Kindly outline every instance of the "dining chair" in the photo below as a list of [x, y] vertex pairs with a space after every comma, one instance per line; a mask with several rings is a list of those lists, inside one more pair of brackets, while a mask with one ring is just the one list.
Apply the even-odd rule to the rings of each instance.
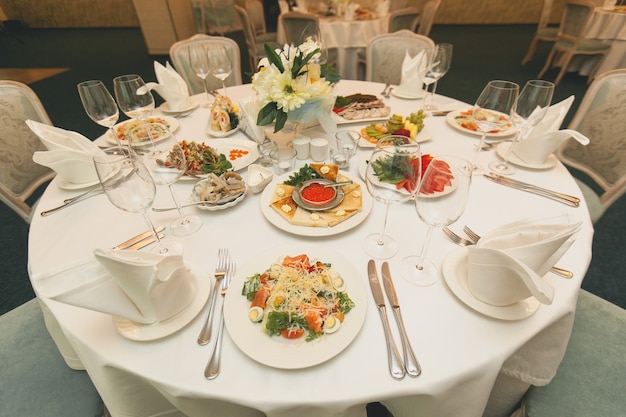
[[[230, 59], [232, 67], [232, 73], [225, 81], [227, 86], [242, 85], [241, 60], [239, 46], [235, 41], [229, 38], [220, 36], [212, 36], [204, 34], [196, 34], [190, 38], [179, 41], [173, 44], [170, 48], [169, 55], [176, 70], [186, 82], [192, 94], [199, 94], [205, 91], [202, 81], [195, 73], [190, 65], [189, 54], [189, 46], [197, 44], [205, 45], [208, 54], [209, 47], [216, 46], [222, 46], [227, 49]], [[208, 91], [217, 90], [222, 87], [221, 81], [211, 75], [206, 79]]]
[[558, 31], [558, 26], [549, 26], [550, 16], [553, 4], [553, 0], [543, 0], [537, 28], [528, 50], [522, 61], [522, 65], [523, 65], [530, 61], [535, 54], [537, 46], [540, 41], [551, 42], [556, 42]]
[[283, 28], [286, 44], [300, 45], [308, 36], [315, 36], [320, 32], [319, 27], [319, 19], [314, 15], [294, 11], [281, 14], [278, 19], [278, 25]]
[[[245, 0], [243, 7], [246, 9], [255, 32], [255, 36], [264, 36], [271, 40], [272, 36], [274, 42], [276, 39], [276, 32], [267, 32], [266, 20], [265, 19], [265, 12], [263, 2], [260, 0]], [[269, 43], [269, 40], [265, 41]]]
[[60, 416], [104, 416], [108, 414], [100, 397], [85, 370], [74, 370], [67, 367], [53, 340], [47, 333], [38, 299], [35, 298], [0, 316], [0, 363], [2, 363], [2, 378], [0, 378], [0, 416], [22, 416], [37, 417]]
[[409, 30], [415, 32], [419, 22], [420, 17], [420, 13], [419, 9], [413, 7], [409, 7], [394, 11], [389, 14], [389, 23], [388, 21], [389, 32], [395, 32], [404, 29]]
[[390, 0], [389, 5], [389, 12], [391, 13], [395, 11], [403, 9], [408, 7], [407, 0]]
[[274, 33], [256, 35], [250, 16], [245, 8], [237, 5], [235, 5], [235, 9], [241, 21], [243, 29], [245, 41], [249, 59], [249, 63], [251, 72], [255, 72], [260, 59], [265, 56], [264, 46], [266, 43], [271, 44], [276, 43], [276, 34]]
[[626, 310], [588, 292], [581, 289], [579, 293], [572, 332], [564, 357], [552, 381], [546, 386], [531, 386], [523, 399], [521, 409], [514, 415], [521, 417], [587, 416], [623, 416], [625, 407], [624, 392], [626, 369]]
[[588, 80], [590, 82], [595, 74], [595, 72], [610, 49], [610, 43], [603, 40], [593, 39], [585, 39], [584, 34], [587, 26], [592, 16], [595, 7], [594, 3], [588, 0], [567, 0], [565, 4], [555, 43], [548, 57], [544, 66], [537, 77], [541, 79], [548, 69], [556, 64], [562, 68], [554, 81], [555, 85], [559, 83], [567, 70], [572, 58], [576, 55], [582, 55], [586, 56], [601, 55], [589, 73]]
[[590, 138], [590, 143], [585, 146], [573, 140], [565, 142], [556, 152], [557, 158], [567, 165], [585, 173], [593, 180], [601, 191], [598, 195], [592, 188], [581, 181], [577, 180], [590, 211], [592, 222], [596, 223], [605, 211], [626, 192], [626, 131], [623, 124], [626, 119], [626, 68], [604, 72], [594, 80], [586, 92], [568, 128], [579, 132]]
[[31, 203], [31, 196], [44, 184], [55, 176], [55, 172], [34, 162], [32, 158], [34, 151], [47, 150], [39, 139], [28, 127], [24, 122], [29, 119], [51, 125], [53, 125], [43, 105], [33, 90], [25, 84], [8, 80], [0, 80], [0, 150], [3, 156], [0, 160], [0, 200], [13, 210], [25, 221], [29, 224], [35, 209], [36, 203]]
[[393, 33], [385, 34], [376, 36], [369, 41], [366, 48], [366, 66], [365, 77], [366, 81], [371, 81], [399, 85], [401, 81], [402, 64], [407, 52], [412, 57], [423, 50], [427, 50], [429, 56], [434, 52], [435, 46], [433, 40], [426, 36], [420, 35], [408, 30], [401, 30]]
[[419, 25], [417, 29], [417, 33], [424, 36], [429, 36], [437, 12], [441, 4], [441, 0], [428, 0], [424, 5], [421, 11], [419, 21]]

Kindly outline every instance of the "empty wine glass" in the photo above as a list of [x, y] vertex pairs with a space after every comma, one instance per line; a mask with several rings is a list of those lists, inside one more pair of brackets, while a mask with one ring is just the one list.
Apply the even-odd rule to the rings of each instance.
[[428, 95], [424, 109], [429, 111], [436, 110], [437, 106], [433, 105], [432, 102], [436, 91], [438, 80], [442, 78], [449, 70], [451, 63], [453, 47], [452, 44], [443, 43], [436, 45], [436, 49], [425, 77], [424, 82], [428, 86], [429, 84], [433, 84], [432, 91]]
[[[130, 118], [138, 120], [142, 123], [145, 123], [146, 118], [151, 114], [155, 107], [155, 101], [153, 96], [143, 80], [139, 75], [125, 75], [114, 78], [114, 90], [117, 102], [123, 113]], [[152, 143], [152, 137], [148, 138]]]
[[223, 96], [227, 96], [225, 81], [230, 75], [232, 71], [232, 66], [228, 52], [226, 48], [222, 46], [217, 46], [210, 49], [210, 61], [211, 71], [214, 76], [222, 81], [222, 84], [224, 92]]
[[468, 197], [472, 173], [472, 165], [464, 159], [454, 156], [437, 156], [430, 162], [421, 179], [415, 198], [415, 206], [418, 216], [428, 227], [419, 256], [409, 256], [404, 258], [401, 263], [401, 273], [406, 280], [414, 285], [425, 286], [431, 285], [439, 279], [439, 270], [435, 264], [426, 257], [433, 229], [450, 225], [459, 218], [465, 209]]
[[546, 114], [551, 102], [554, 91], [555, 85], [550, 82], [542, 80], [530, 80], [524, 86], [518, 98], [517, 105], [512, 112], [511, 117], [511, 121], [518, 131], [513, 143], [507, 143], [509, 146], [502, 161], [494, 161], [489, 164], [489, 168], [497, 174], [506, 175], [510, 175], [516, 172], [516, 169], [508, 164], [511, 151], [517, 142], [524, 139], [530, 130], [541, 121]]
[[507, 81], [497, 80], [491, 80], [484, 88], [476, 101], [472, 111], [473, 120], [481, 134], [481, 138], [480, 143], [474, 155], [473, 162], [474, 171], [478, 172], [483, 169], [477, 165], [478, 157], [484, 145], [487, 134], [491, 132], [500, 132], [505, 127], [511, 123], [510, 116], [516, 105], [519, 93], [519, 86], [515, 83]]
[[365, 176], [368, 191], [375, 200], [385, 205], [385, 211], [383, 225], [380, 232], [366, 236], [362, 244], [363, 250], [369, 255], [378, 259], [386, 259], [392, 257], [398, 251], [398, 246], [393, 238], [385, 234], [389, 205], [398, 205], [410, 199], [417, 188], [421, 167], [420, 146], [414, 142], [405, 143], [397, 137], [391, 135], [381, 139], [368, 161]]
[[[180, 236], [188, 235], [200, 229], [202, 222], [198, 215], [185, 215], [172, 186], [186, 171], [187, 165], [185, 152], [180, 143], [165, 125], [157, 123], [146, 123], [129, 129], [127, 141], [133, 144], [133, 148], [138, 155], [151, 155], [143, 160], [144, 164], [147, 168], [156, 185], [167, 185], [180, 216], [171, 223], [170, 228], [173, 234]], [[154, 145], [146, 139], [150, 136], [154, 139]]]
[[110, 202], [118, 208], [131, 213], [141, 213], [158, 243], [150, 251], [162, 254], [182, 253], [182, 246], [176, 242], [162, 242], [147, 212], [152, 205], [156, 195], [156, 187], [150, 173], [137, 154], [127, 149], [122, 149], [114, 146], [96, 154], [93, 159], [98, 178]]
[[88, 116], [99, 125], [106, 127], [110, 130], [110, 134], [114, 137], [121, 150], [122, 145], [114, 128], [119, 119], [119, 110], [115, 101], [101, 80], [91, 80], [79, 83], [77, 87], [82, 104]]
[[190, 65], [195, 74], [201, 79], [207, 98], [207, 103], [203, 106], [208, 107], [210, 102], [209, 91], [207, 86], [206, 79], [211, 71], [208, 52], [205, 46], [199, 42], [188, 46], [188, 52]]

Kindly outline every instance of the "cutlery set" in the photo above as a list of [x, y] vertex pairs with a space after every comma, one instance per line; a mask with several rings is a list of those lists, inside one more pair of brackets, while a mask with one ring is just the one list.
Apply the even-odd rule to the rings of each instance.
[[531, 193], [545, 197], [562, 203], [574, 207], [578, 207], [580, 203], [580, 199], [577, 197], [558, 192], [510, 178], [495, 174], [483, 174], [486, 179], [512, 188]]
[[[150, 230], [140, 234], [124, 242], [119, 244], [112, 248], [114, 250], [137, 250], [142, 248], [150, 244], [155, 242], [157, 240], [154, 235], [154, 232]], [[156, 232], [158, 233], [159, 239], [163, 238], [166, 236], [161, 232], [165, 230], [165, 227], [161, 226], [155, 228]]]
[[391, 306], [400, 334], [403, 353], [401, 358], [390, 329], [385, 300], [376, 268], [376, 264], [374, 260], [368, 261], [368, 274], [371, 291], [379, 313], [384, 330], [387, 349], [389, 369], [392, 377], [396, 379], [402, 379], [407, 374], [415, 378], [421, 374], [421, 368], [416, 358], [406, 333], [400, 310], [399, 302], [397, 296], [391, 276], [388, 262], [384, 262], [382, 267], [383, 285]]

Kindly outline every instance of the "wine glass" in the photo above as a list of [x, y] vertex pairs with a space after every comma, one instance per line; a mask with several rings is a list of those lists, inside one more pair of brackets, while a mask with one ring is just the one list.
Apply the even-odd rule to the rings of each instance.
[[88, 116], [99, 125], [108, 128], [115, 139], [120, 149], [122, 148], [121, 142], [114, 128], [119, 119], [119, 110], [115, 101], [108, 90], [100, 80], [92, 80], [79, 83], [77, 87], [82, 104]]
[[432, 102], [436, 91], [438, 80], [444, 76], [450, 68], [452, 56], [453, 44], [443, 43], [436, 45], [436, 49], [431, 62], [425, 76], [424, 83], [428, 85], [433, 84], [432, 91], [428, 95], [424, 109], [429, 111], [436, 110], [437, 106], [433, 105]]
[[211, 71], [208, 52], [204, 45], [196, 42], [188, 47], [188, 52], [190, 65], [195, 74], [201, 79], [207, 98], [207, 102], [204, 107], [208, 107], [210, 101], [208, 88], [206, 83], [206, 79]]
[[210, 49], [210, 63], [212, 75], [221, 80], [224, 92], [224, 96], [227, 96], [225, 81], [230, 75], [232, 71], [232, 66], [228, 52], [226, 48], [222, 46], [217, 46]]
[[110, 202], [117, 207], [125, 211], [133, 213], [141, 213], [158, 243], [150, 251], [162, 254], [176, 254], [182, 252], [182, 246], [176, 242], [162, 242], [147, 212], [148, 208], [152, 206], [156, 195], [156, 187], [150, 173], [137, 154], [128, 149], [122, 149], [115, 147], [106, 149], [96, 154], [93, 159], [98, 178]]
[[497, 80], [491, 80], [484, 88], [476, 101], [472, 111], [473, 120], [481, 134], [480, 144], [475, 152], [473, 160], [474, 171], [477, 172], [483, 169], [477, 165], [478, 157], [483, 147], [487, 133], [492, 132], [498, 132], [504, 127], [511, 123], [510, 116], [516, 105], [519, 93], [519, 86], [515, 83], [507, 81]]
[[[114, 78], [114, 90], [117, 102], [124, 114], [130, 118], [138, 120], [143, 124], [148, 116], [151, 114], [155, 107], [155, 101], [153, 96], [143, 80], [140, 76], [132, 74], [133, 75], [125, 75]], [[150, 141], [153, 142], [152, 138], [149, 137]]]
[[554, 91], [555, 85], [550, 82], [542, 80], [530, 80], [524, 86], [519, 96], [517, 104], [511, 115], [511, 121], [518, 131], [513, 143], [510, 143], [508, 148], [502, 161], [494, 161], [489, 164], [489, 168], [497, 174], [506, 175], [510, 175], [516, 172], [516, 169], [508, 164], [511, 151], [517, 142], [524, 139], [533, 127], [539, 123], [546, 114], [551, 102]]
[[437, 266], [426, 258], [432, 232], [434, 228], [448, 226], [457, 220], [464, 211], [468, 198], [472, 172], [472, 164], [464, 159], [454, 156], [438, 156], [431, 161], [425, 171], [420, 181], [418, 191], [415, 195], [415, 206], [418, 216], [428, 227], [419, 256], [409, 256], [404, 258], [401, 263], [401, 273], [406, 280], [414, 285], [425, 286], [431, 285], [439, 279], [439, 272]]
[[[172, 186], [187, 171], [187, 165], [185, 152], [180, 143], [165, 125], [157, 123], [146, 123], [132, 128], [127, 132], [127, 140], [138, 155], [146, 155], [150, 153], [150, 157], [144, 158], [143, 162], [151, 175], [156, 185], [167, 185], [180, 216], [171, 223], [170, 228], [173, 234], [180, 236], [188, 235], [198, 230], [202, 225], [201, 219], [195, 215], [185, 215]], [[154, 145], [146, 139], [151, 136], [154, 140]]]
[[410, 199], [417, 188], [421, 166], [420, 146], [414, 142], [405, 143], [401, 138], [390, 135], [381, 139], [369, 159], [365, 175], [367, 189], [375, 200], [385, 205], [385, 211], [383, 225], [380, 232], [366, 236], [362, 244], [363, 250], [369, 255], [378, 259], [386, 259], [392, 257], [398, 251], [398, 246], [393, 238], [385, 234], [389, 205], [398, 205]]

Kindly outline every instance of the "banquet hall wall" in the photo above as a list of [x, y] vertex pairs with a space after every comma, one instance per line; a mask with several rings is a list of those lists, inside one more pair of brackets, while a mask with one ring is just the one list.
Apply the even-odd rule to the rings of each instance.
[[[139, 22], [132, 0], [0, 0], [0, 9], [8, 20], [20, 21], [28, 27], [37, 28], [103, 27], [139, 27]], [[477, 1], [457, 0], [443, 0], [435, 20], [435, 24], [513, 24], [536, 23], [539, 16], [542, 0], [513, 1], [509, 0], [485, 0]], [[558, 22], [565, 0], [555, 0], [550, 21]], [[420, 7], [427, 0], [408, 0], [408, 4]], [[152, 0], [156, 5], [169, 2], [167, 0]], [[263, 0], [267, 5], [277, 0]], [[599, 5], [603, 0], [592, 0]], [[174, 2], [185, 2], [190, 0], [175, 0]]]

